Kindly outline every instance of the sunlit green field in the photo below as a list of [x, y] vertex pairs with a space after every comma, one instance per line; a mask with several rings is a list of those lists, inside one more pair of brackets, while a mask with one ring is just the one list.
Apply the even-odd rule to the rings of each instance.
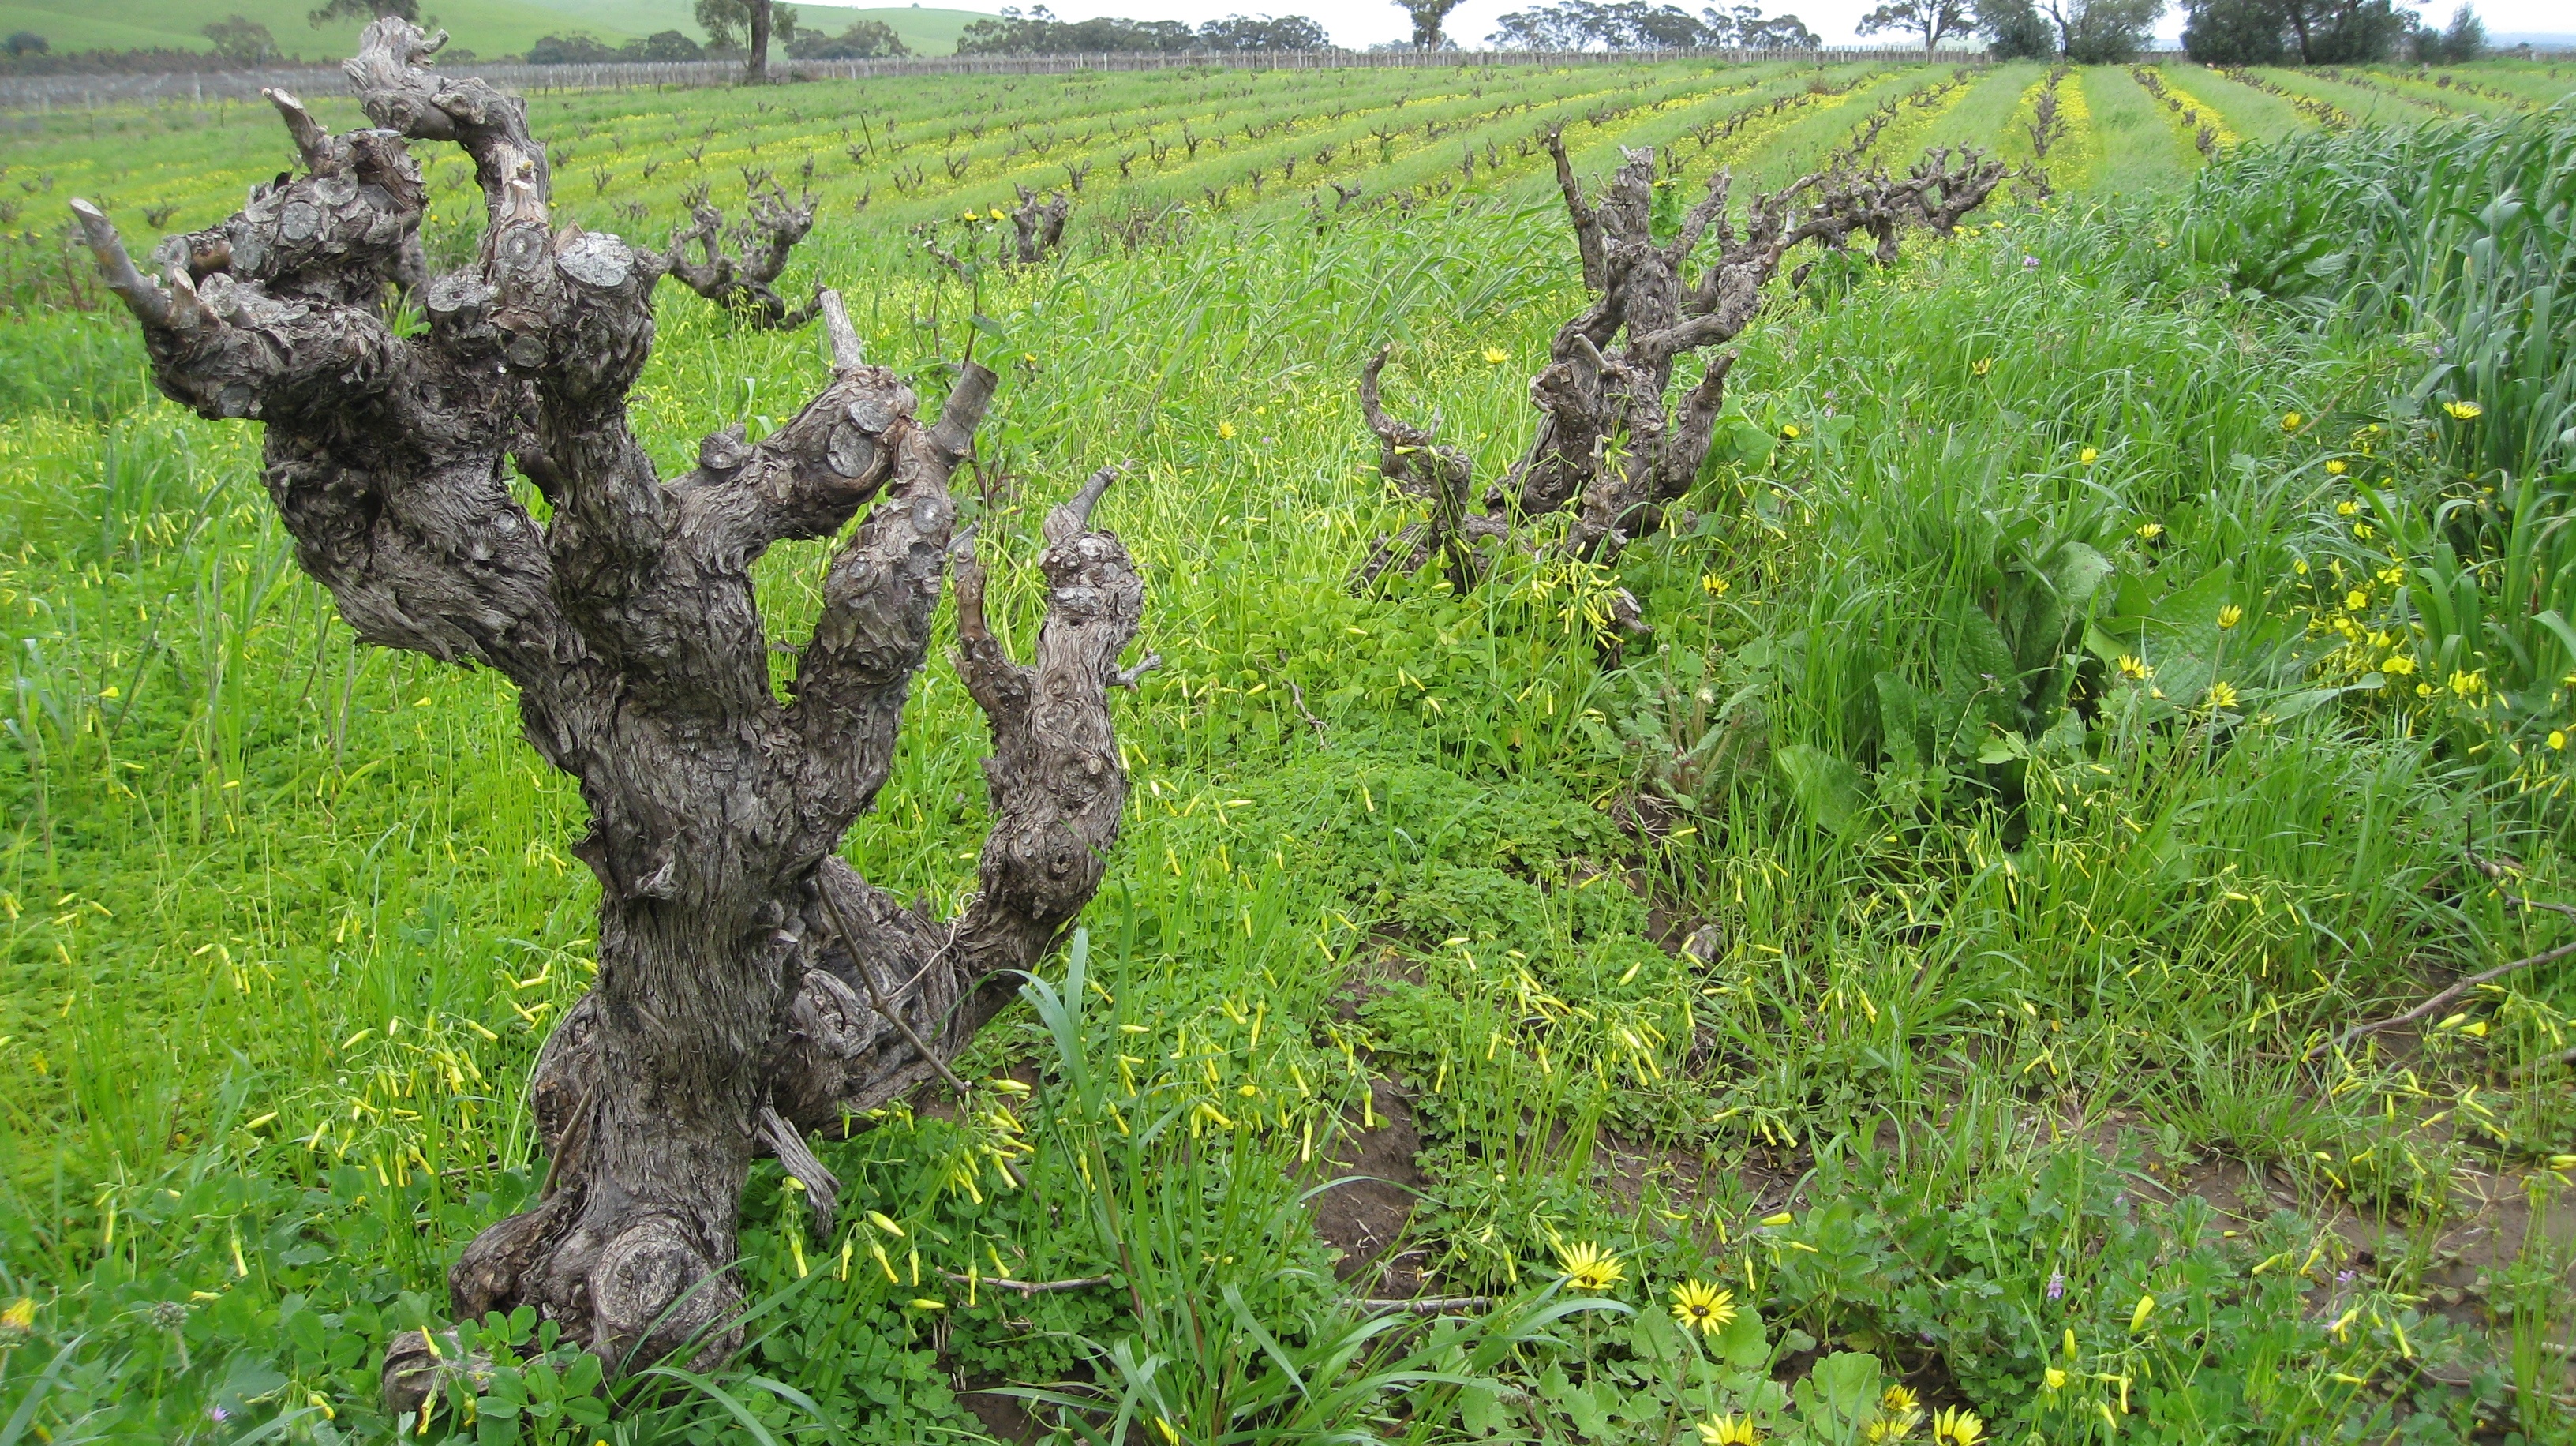
[[[0, 601], [12, 688], [0, 726], [0, 1307], [0, 1441], [963, 1439], [1059, 1424], [1134, 1442], [1482, 1439], [1664, 1443], [1755, 1420], [1765, 1441], [1926, 1440], [1937, 1410], [1974, 1412], [1993, 1441], [2567, 1440], [2576, 988], [2562, 963], [2510, 973], [2410, 1028], [2339, 1039], [2465, 975], [2561, 944], [2569, 877], [2569, 324], [2547, 298], [2576, 279], [2568, 227], [2573, 69], [2495, 61], [2443, 73], [2161, 70], [2214, 140], [2118, 67], [2069, 73], [2047, 158], [2028, 133], [2045, 66], [1634, 67], [950, 78], [544, 97], [558, 211], [583, 225], [659, 240], [697, 185], [730, 210], [764, 177], [818, 199], [785, 291], [841, 287], [871, 354], [937, 390], [966, 347], [1005, 372], [975, 476], [999, 622], [1033, 632], [1036, 518], [1098, 465], [1129, 464], [1100, 514], [1143, 565], [1157, 671], [1116, 707], [1135, 800], [1083, 946], [1082, 1019], [1006, 1014], [968, 1074], [1036, 1081], [959, 1108], [933, 1092], [824, 1154], [854, 1202], [826, 1237], [764, 1164], [744, 1209], [747, 1293], [781, 1300], [743, 1361], [607, 1421], [532, 1367], [478, 1416], [383, 1417], [372, 1371], [390, 1333], [440, 1315], [455, 1249], [541, 1179], [521, 1087], [543, 1033], [588, 983], [592, 900], [577, 792], [530, 753], [498, 679], [355, 647], [268, 513], [253, 427], [200, 422], [152, 392], [136, 333], [62, 244], [65, 200], [95, 198], [135, 238], [213, 224], [292, 156], [271, 112], [240, 105], [15, 118], [0, 150]], [[1359, 598], [1344, 583], [1376, 537], [1404, 524], [1353, 399], [1359, 365], [1389, 343], [1388, 402], [1501, 474], [1533, 431], [1526, 383], [1584, 292], [1539, 130], [1560, 122], [1586, 176], [1652, 144], [1685, 186], [1785, 184], [1894, 103], [1868, 160], [1974, 144], [2031, 169], [1951, 239], [1914, 234], [1892, 270], [1836, 258], [1743, 336], [1721, 451], [1674, 525], [1601, 570], [1524, 561], [1465, 598], [1429, 574]], [[939, 659], [916, 688], [896, 774], [847, 851], [871, 880], [954, 906], [983, 835], [982, 717]], [[670, 286], [636, 424], [674, 473], [706, 432], [786, 418], [826, 375], [815, 336], [754, 332]], [[1355, 1300], [1425, 1294], [1483, 1302], [1376, 1338], [1453, 1379], [1379, 1390], [1332, 1352]], [[1080, 181], [1064, 257], [959, 282], [920, 243], [991, 257], [1017, 193]], [[1362, 1150], [1403, 1235], [1365, 1241], [1299, 1199]], [[784, 636], [810, 616], [829, 545], [797, 544], [763, 563], [764, 608]], [[436, 260], [471, 257], [480, 201], [461, 155], [431, 159]], [[1072, 1380], [1132, 1414], [1009, 1415], [985, 1387]], [[1605, 660], [1595, 618], [1622, 585], [1654, 631]], [[1731, 1324], [1694, 1336], [1668, 1308], [1687, 1284], [1730, 1291]], [[991, 1280], [1118, 1282], [1020, 1297]], [[1597, 1301], [1540, 1328], [1528, 1305]]]

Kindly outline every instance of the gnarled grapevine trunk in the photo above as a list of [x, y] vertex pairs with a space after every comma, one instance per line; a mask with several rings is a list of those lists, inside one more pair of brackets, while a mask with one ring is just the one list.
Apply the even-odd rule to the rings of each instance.
[[[214, 231], [183, 239], [165, 283], [139, 274], [104, 215], [74, 203], [109, 282], [139, 319], [160, 388], [205, 416], [265, 421], [265, 481], [305, 567], [365, 641], [500, 670], [516, 685], [527, 740], [580, 783], [591, 825], [576, 849], [601, 882], [598, 981], [545, 1044], [533, 1090], [550, 1169], [540, 1200], [474, 1239], [449, 1277], [460, 1316], [530, 1304], [613, 1361], [650, 1362], [691, 1341], [722, 1348], [739, 1299], [730, 1277], [739, 1195], [754, 1155], [775, 1151], [829, 1213], [834, 1189], [802, 1133], [882, 1103], [935, 1073], [1009, 997], [1009, 971], [1033, 967], [1098, 887], [1126, 794], [1105, 697], [1142, 612], [1142, 583], [1116, 538], [1088, 526], [1106, 471], [1045, 519], [1047, 606], [1033, 666], [1007, 659], [982, 625], [982, 580], [946, 489], [993, 394], [994, 374], [968, 365], [930, 422], [894, 372], [866, 363], [836, 295], [822, 295], [835, 375], [795, 417], [755, 444], [737, 429], [703, 439], [694, 470], [661, 479], [629, 426], [626, 399], [654, 337], [651, 295], [668, 259], [549, 217], [546, 161], [517, 98], [424, 67], [435, 44], [402, 19], [377, 20], [347, 70], [375, 128], [332, 137], [292, 97], [272, 92], [305, 162]], [[869, 885], [835, 856], [845, 830], [887, 779], [903, 707], [951, 566], [958, 574], [962, 674], [991, 723], [993, 820], [972, 902], [957, 919], [936, 920]], [[414, 255], [425, 199], [408, 140], [453, 141], [473, 158], [489, 211], [477, 263], [420, 286], [425, 329], [405, 337], [386, 323], [380, 295]], [[829, 565], [822, 609], [780, 702], [749, 568], [773, 541], [833, 536], [875, 503]], [[387, 1361], [389, 1404], [415, 1409], [433, 1381], [436, 1355], [416, 1332]], [[546, 522], [521, 507], [505, 478], [513, 462], [548, 502]]]
[[[1471, 467], [1464, 453], [1387, 414], [1379, 400], [1383, 351], [1362, 372], [1363, 417], [1382, 444], [1382, 471], [1401, 491], [1426, 503], [1430, 516], [1377, 546], [1350, 578], [1355, 591], [1367, 590], [1389, 571], [1413, 572], [1438, 556], [1455, 586], [1465, 587], [1480, 571], [1475, 548], [1514, 535], [1516, 525], [1563, 511], [1573, 513], [1556, 547], [1570, 556], [1604, 563], [1659, 524], [1664, 509], [1688, 493], [1709, 451], [1734, 353], [1718, 353], [1677, 400], [1669, 397], [1681, 357], [1733, 340], [1758, 314], [1764, 289], [1792, 250], [1809, 243], [1841, 251], [1859, 234], [1873, 238], [1875, 259], [1892, 263], [1902, 229], [1921, 225], [1946, 234], [2002, 180], [2003, 167], [1972, 152], [1933, 151], [1904, 178], [1835, 167], [1754, 199], [1739, 231], [1729, 213], [1730, 173], [1719, 171], [1668, 242], [1655, 240], [1652, 224], [1656, 161], [1652, 148], [1630, 150], [1598, 201], [1587, 199], [1557, 131], [1546, 136], [1592, 302], [1557, 331], [1548, 363], [1529, 384], [1541, 422], [1524, 455], [1485, 495], [1482, 516], [1466, 510]], [[1717, 254], [1693, 273], [1698, 250], [1712, 240]], [[1634, 625], [1634, 603], [1623, 595], [1621, 623]]]

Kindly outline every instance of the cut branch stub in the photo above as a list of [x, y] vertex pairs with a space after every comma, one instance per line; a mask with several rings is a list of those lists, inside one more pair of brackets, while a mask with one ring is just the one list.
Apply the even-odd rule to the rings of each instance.
[[1856, 232], [1874, 237], [1876, 259], [1892, 263], [1900, 230], [1917, 225], [1947, 233], [2003, 179], [2003, 167], [1970, 151], [1935, 150], [1904, 179], [1840, 169], [1808, 175], [1753, 201], [1738, 223], [1729, 210], [1731, 177], [1719, 171], [1668, 242], [1652, 234], [1656, 157], [1651, 149], [1630, 150], [1598, 198], [1586, 196], [1557, 129], [1546, 135], [1591, 301], [1561, 326], [1529, 391], [1540, 425], [1520, 460], [1485, 492], [1483, 516], [1466, 516], [1467, 458], [1385, 414], [1378, 393], [1384, 352], [1364, 367], [1360, 384], [1364, 417], [1381, 442], [1385, 475], [1426, 506], [1429, 517], [1379, 545], [1351, 577], [1354, 591], [1366, 591], [1390, 571], [1414, 571], [1440, 556], [1454, 586], [1469, 587], [1481, 572], [1471, 549], [1554, 513], [1573, 513], [1553, 547], [1565, 556], [1604, 564], [1661, 523], [1663, 512], [1695, 485], [1720, 415], [1733, 353], [1713, 355], [1676, 398], [1681, 358], [1730, 342], [1752, 322], [1785, 257], [1804, 244], [1843, 250]]
[[[405, 20], [369, 24], [349, 73], [378, 129], [331, 136], [291, 96], [273, 96], [308, 171], [262, 188], [222, 226], [168, 242], [169, 280], [146, 277], [98, 207], [74, 207], [109, 285], [139, 321], [158, 386], [204, 416], [262, 418], [266, 483], [299, 558], [365, 640], [501, 670], [516, 686], [529, 743], [578, 781], [591, 818], [575, 850], [601, 882], [597, 982], [547, 1039], [531, 1085], [546, 1178], [534, 1205], [477, 1236], [449, 1274], [459, 1317], [530, 1305], [621, 1369], [730, 1349], [740, 1297], [732, 1272], [740, 1191], [754, 1155], [776, 1153], [828, 1220], [837, 1187], [800, 1132], [847, 1120], [944, 1070], [1097, 889], [1126, 795], [1106, 697], [1142, 612], [1142, 582], [1114, 536], [1088, 526], [1105, 474], [1046, 521], [1047, 611], [1033, 665], [1004, 659], [981, 624], [982, 573], [960, 555], [962, 673], [993, 726], [993, 824], [970, 905], [944, 921], [900, 904], [835, 856], [845, 831], [887, 780], [903, 705], [924, 662], [956, 539], [948, 486], [994, 396], [995, 374], [968, 364], [931, 421], [894, 372], [867, 364], [837, 295], [822, 293], [833, 377], [792, 419], [755, 443], [737, 429], [703, 438], [693, 470], [662, 479], [630, 428], [627, 395], [650, 350], [662, 254], [549, 220], [545, 158], [515, 97], [420, 66], [435, 45]], [[458, 143], [483, 177], [488, 221], [476, 263], [419, 287], [425, 329], [398, 334], [380, 311], [385, 283], [416, 250], [423, 198], [408, 140]], [[873, 500], [828, 564], [822, 609], [782, 702], [749, 568], [774, 541], [837, 536]], [[394, 1412], [421, 1412], [440, 1385], [480, 1379], [415, 1331], [389, 1350], [383, 1384]], [[734, 281], [764, 287], [808, 221], [773, 190], [752, 223], [771, 238]], [[541, 525], [507, 486], [513, 462], [552, 503]]]

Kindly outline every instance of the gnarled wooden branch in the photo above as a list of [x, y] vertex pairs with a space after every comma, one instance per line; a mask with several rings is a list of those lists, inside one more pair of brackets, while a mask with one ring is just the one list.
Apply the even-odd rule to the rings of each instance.
[[1024, 185], [1014, 185], [1020, 203], [1009, 213], [1015, 231], [1014, 256], [1020, 265], [1037, 265], [1059, 249], [1071, 209], [1070, 199], [1061, 190], [1040, 195]]
[[1731, 341], [1753, 320], [1786, 255], [1804, 245], [1841, 249], [1858, 233], [1876, 237], [1878, 260], [1893, 262], [1900, 230], [1917, 225], [1945, 233], [1992, 192], [2004, 168], [1973, 153], [1935, 150], [1904, 179], [1840, 169], [1811, 174], [1753, 200], [1739, 222], [1730, 213], [1731, 177], [1721, 170], [1667, 242], [1656, 241], [1652, 219], [1657, 157], [1651, 149], [1631, 150], [1598, 198], [1585, 195], [1558, 131], [1545, 136], [1575, 237], [1590, 303], [1561, 326], [1529, 391], [1541, 424], [1521, 459], [1485, 493], [1483, 517], [1464, 517], [1465, 455], [1386, 415], [1378, 394], [1383, 352], [1363, 370], [1363, 415], [1381, 441], [1387, 478], [1425, 503], [1431, 516], [1378, 547], [1351, 577], [1354, 591], [1368, 589], [1390, 570], [1414, 571], [1439, 555], [1455, 586], [1469, 586], [1480, 569], [1462, 549], [1553, 513], [1573, 512], [1556, 548], [1569, 557], [1607, 563], [1633, 539], [1659, 527], [1663, 512], [1693, 486], [1710, 447], [1734, 354], [1712, 355], [1679, 397], [1672, 396], [1682, 358]]
[[[301, 561], [364, 639], [507, 674], [532, 746], [579, 781], [591, 819], [576, 849], [600, 881], [598, 980], [545, 1042], [531, 1092], [548, 1167], [538, 1201], [469, 1243], [448, 1279], [459, 1316], [530, 1305], [619, 1366], [732, 1347], [740, 1295], [731, 1274], [740, 1190], [753, 1156], [775, 1152], [828, 1220], [838, 1189], [802, 1132], [850, 1120], [946, 1067], [1098, 888], [1126, 794], [1106, 699], [1142, 611], [1142, 583], [1117, 539], [1088, 525], [1106, 473], [1046, 519], [1047, 611], [1031, 666], [1004, 659], [981, 624], [982, 572], [960, 551], [961, 671], [992, 724], [994, 821], [972, 903], [954, 920], [933, 920], [868, 884], [835, 855], [847, 827], [885, 782], [909, 685], [924, 663], [955, 540], [948, 483], [991, 403], [997, 377], [967, 365], [930, 421], [894, 372], [867, 364], [837, 295], [821, 294], [833, 376], [803, 409], [756, 444], [735, 428], [702, 439], [692, 470], [661, 478], [630, 428], [626, 398], [651, 348], [653, 289], [670, 258], [550, 220], [545, 158], [515, 97], [420, 65], [436, 45], [405, 21], [370, 23], [349, 72], [377, 129], [332, 136], [289, 96], [273, 96], [307, 169], [261, 189], [223, 225], [167, 244], [168, 281], [145, 276], [98, 207], [74, 208], [108, 283], [138, 320], [158, 386], [204, 416], [264, 420], [265, 479]], [[407, 141], [453, 141], [475, 158], [488, 219], [475, 263], [419, 287], [425, 328], [402, 335], [381, 315], [382, 290], [417, 248], [424, 198]], [[768, 627], [754, 603], [750, 566], [773, 541], [835, 536], [873, 502], [828, 565], [822, 609], [784, 702], [772, 689]], [[383, 1381], [391, 1410], [417, 1411], [444, 1380], [432, 1338], [411, 1332], [389, 1350]], [[764, 288], [806, 221], [774, 193], [755, 216], [772, 241], [733, 281]], [[506, 485], [514, 461], [552, 504], [541, 524]]]
[[791, 306], [773, 289], [794, 248], [811, 229], [815, 216], [814, 198], [808, 192], [791, 201], [782, 188], [755, 174], [748, 199], [750, 215], [729, 228], [724, 213], [709, 203], [707, 186], [700, 184], [687, 194], [692, 223], [674, 234], [661, 259], [671, 276], [703, 297], [754, 326], [765, 329], [794, 330], [817, 315], [819, 300]]

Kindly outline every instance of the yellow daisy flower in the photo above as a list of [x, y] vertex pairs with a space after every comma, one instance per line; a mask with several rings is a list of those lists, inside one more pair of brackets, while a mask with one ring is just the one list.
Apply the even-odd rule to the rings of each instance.
[[2462, 421], [2473, 420], [2483, 415], [2483, 407], [2476, 402], [2455, 400], [2444, 403], [2442, 409], [2451, 418]]
[[1697, 1424], [1696, 1429], [1703, 1446], [1758, 1446], [1760, 1437], [1749, 1417], [1728, 1414]]
[[1719, 1289], [1709, 1284], [1689, 1282], [1673, 1289], [1671, 1309], [1676, 1320], [1687, 1330], [1696, 1330], [1704, 1334], [1712, 1334], [1730, 1324], [1736, 1317], [1731, 1291]]
[[1614, 1255], [1589, 1242], [1559, 1248], [1558, 1257], [1562, 1280], [1582, 1290], [1597, 1291], [1608, 1289], [1624, 1278], [1624, 1268]]

